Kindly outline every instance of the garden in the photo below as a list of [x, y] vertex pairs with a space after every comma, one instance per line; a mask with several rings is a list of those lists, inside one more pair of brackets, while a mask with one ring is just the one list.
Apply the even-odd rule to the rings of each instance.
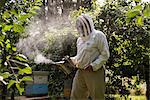
[[[150, 74], [149, 62], [150, 52], [150, 1], [134, 0], [60, 0], [1, 0], [0, 7], [0, 78], [0, 100], [15, 100], [16, 97], [26, 96], [28, 95], [32, 97], [45, 95], [55, 100], [63, 98], [63, 99], [68, 100], [70, 93], [72, 80], [77, 69], [72, 69], [66, 72], [65, 66], [72, 66], [66, 57], [72, 57], [76, 55], [76, 42], [78, 37], [78, 33], [75, 27], [75, 21], [78, 16], [83, 13], [89, 14], [93, 19], [95, 28], [102, 31], [106, 35], [110, 52], [110, 57], [106, 64], [105, 77], [106, 86], [105, 97], [106, 100], [150, 100], [150, 85], [149, 87]], [[34, 94], [31, 88], [33, 88], [38, 91], [37, 87], [34, 85], [41, 86], [40, 90]]]

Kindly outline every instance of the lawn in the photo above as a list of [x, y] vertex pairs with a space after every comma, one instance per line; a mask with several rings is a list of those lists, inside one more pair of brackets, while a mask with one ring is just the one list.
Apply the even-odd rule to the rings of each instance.
[[115, 100], [146, 100], [146, 96], [145, 95], [133, 96], [130, 95], [126, 98], [128, 99], [123, 98], [125, 97], [120, 97], [120, 94], [119, 96], [118, 94], [113, 97], [117, 98]]

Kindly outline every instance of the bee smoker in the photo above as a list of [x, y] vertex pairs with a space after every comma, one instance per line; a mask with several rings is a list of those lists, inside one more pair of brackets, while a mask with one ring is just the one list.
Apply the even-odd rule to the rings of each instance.
[[68, 100], [69, 100], [69, 99], [71, 92], [72, 85], [73, 79], [75, 72], [74, 74], [75, 70], [75, 66], [71, 60], [68, 56], [65, 56], [63, 60], [58, 62], [55, 62], [55, 64], [59, 66], [59, 69], [63, 71], [66, 75], [67, 76], [64, 82], [64, 97]]
[[68, 76], [69, 75], [74, 71], [75, 67], [75, 66], [71, 60], [68, 56], [65, 56], [62, 61], [56, 62], [53, 63], [58, 66], [60, 70], [61, 70]]

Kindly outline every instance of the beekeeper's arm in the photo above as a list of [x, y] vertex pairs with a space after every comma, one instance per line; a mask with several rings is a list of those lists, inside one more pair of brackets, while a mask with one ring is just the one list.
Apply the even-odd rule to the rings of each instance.
[[93, 71], [97, 71], [99, 69], [104, 65], [102, 64], [105, 64], [109, 57], [110, 56], [109, 51], [108, 43], [105, 35], [98, 35], [97, 38], [97, 42], [98, 48], [100, 55], [95, 59], [97, 60], [95, 60], [90, 64], [92, 67]]

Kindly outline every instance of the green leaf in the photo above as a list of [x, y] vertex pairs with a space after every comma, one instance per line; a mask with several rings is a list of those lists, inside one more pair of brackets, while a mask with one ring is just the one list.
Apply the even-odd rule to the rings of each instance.
[[12, 55], [7, 55], [9, 56], [6, 56], [7, 61], [11, 56]]
[[117, 63], [114, 64], [115, 67], [119, 67], [119, 64]]
[[129, 17], [130, 19], [133, 18], [139, 14], [140, 12], [136, 10], [129, 10], [126, 15], [128, 19]]
[[12, 47], [12, 50], [15, 51], [17, 50], [16, 47]]
[[14, 24], [14, 30], [15, 32], [19, 32], [20, 33], [24, 31], [24, 27], [23, 26], [18, 24]]
[[13, 80], [9, 80], [9, 82], [7, 86], [7, 90], [8, 89], [17, 81]]
[[10, 43], [7, 43], [6, 48], [6, 49], [10, 49], [11, 47]]
[[41, 0], [34, 0], [37, 2], [41, 2]]
[[140, 0], [134, 0], [134, 1], [139, 3], [140, 2], [142, 1]]
[[25, 15], [20, 15], [18, 18], [19, 21], [25, 21], [28, 17], [29, 19], [31, 15], [29, 14], [23, 14]]
[[149, 17], [150, 17], [150, 4], [146, 6], [143, 12], [144, 14], [144, 16]]
[[19, 15], [17, 14], [15, 9], [13, 9], [9, 12], [12, 14], [17, 15], [15, 16]]
[[127, 62], [123, 62], [123, 65], [127, 66], [125, 65], [131, 65], [131, 62], [125, 61]]
[[5, 43], [6, 45], [6, 50], [9, 50], [11, 47], [10, 40], [8, 38]]
[[137, 80], [137, 76], [132, 76], [132, 78], [135, 82]]
[[10, 17], [10, 15], [8, 11], [5, 11], [2, 16], [2, 18], [4, 18], [5, 19]]
[[132, 9], [134, 10], [138, 10], [138, 11], [142, 10], [142, 6], [141, 5], [137, 5]]
[[28, 76], [24, 76], [21, 80], [22, 81], [33, 81], [32, 77]]
[[142, 16], [138, 16], [136, 20], [136, 24], [141, 25], [143, 25], [143, 20]]
[[24, 57], [20, 55], [22, 54], [16, 56], [14, 57], [20, 61], [28, 62], [26, 61], [28, 60]]
[[10, 40], [8, 38], [5, 43], [6, 44], [10, 43]]
[[23, 73], [30, 74], [32, 73], [32, 71], [31, 67], [28, 66], [24, 68], [23, 69], [19, 68], [19, 72], [17, 73], [21, 74], [25, 74]]
[[29, 12], [34, 15], [37, 14], [36, 10], [40, 10], [40, 7], [38, 6], [33, 6], [30, 10]]
[[10, 25], [5, 25], [3, 29], [1, 30], [4, 32], [8, 31], [14, 26]]
[[27, 57], [22, 54], [19, 54], [17, 55], [27, 60]]
[[39, 6], [35, 6], [31, 9], [34, 10], [40, 10], [40, 7]]
[[29, 12], [34, 15], [38, 13], [37, 12], [32, 10]]
[[5, 35], [1, 35], [0, 37], [0, 41], [2, 41], [3, 42], [5, 38]]
[[1, 41], [0, 43], [1, 47], [4, 47], [4, 45]]
[[142, 11], [142, 6], [140, 5], [135, 6], [133, 9], [128, 10], [128, 12], [126, 14], [127, 18], [131, 19], [132, 18], [133, 18], [141, 13], [139, 12]]
[[20, 95], [22, 95], [23, 91], [24, 93], [24, 88], [20, 87], [20, 84], [18, 83], [16, 83], [16, 86], [18, 90]]
[[1, 74], [3, 77], [5, 79], [11, 76], [12, 75], [8, 72], [5, 72]]
[[31, 74], [32, 72], [32, 71], [31, 67], [28, 66], [23, 69], [26, 74]]
[[42, 0], [35, 0], [36, 4], [36, 5], [41, 6], [42, 4]]

